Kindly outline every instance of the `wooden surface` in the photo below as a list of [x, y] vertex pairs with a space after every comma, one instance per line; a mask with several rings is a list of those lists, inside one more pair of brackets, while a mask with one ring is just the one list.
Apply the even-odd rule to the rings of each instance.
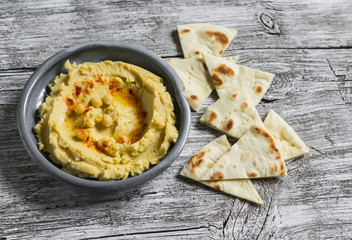
[[[202, 239], [352, 239], [352, 233], [352, 63], [352, 5], [351, 1], [289, 1], [144, 1], [95, 1], [91, 3], [84, 1], [2, 1], [0, 12], [0, 239]], [[215, 93], [207, 101], [199, 113], [192, 112], [192, 125], [189, 139], [182, 153], [172, 166], [159, 176], [141, 187], [122, 193], [105, 194], [72, 188], [57, 181], [45, 174], [28, 156], [21, 142], [16, 125], [16, 105], [24, 85], [35, 69], [46, 59], [57, 52], [75, 44], [93, 40], [106, 39], [133, 42], [144, 46], [163, 57], [181, 57], [182, 53], [176, 31], [176, 24], [207, 22], [237, 29], [239, 33], [224, 55], [240, 55], [240, 64], [275, 73], [276, 77], [268, 92], [257, 108], [263, 118], [271, 108], [280, 114], [297, 132], [310, 148], [309, 155], [287, 162], [288, 176], [283, 178], [252, 181], [265, 203], [259, 206], [214, 191], [192, 181], [181, 178], [178, 174], [184, 163], [202, 146], [222, 134], [202, 125], [198, 121], [204, 109], [216, 99]]]

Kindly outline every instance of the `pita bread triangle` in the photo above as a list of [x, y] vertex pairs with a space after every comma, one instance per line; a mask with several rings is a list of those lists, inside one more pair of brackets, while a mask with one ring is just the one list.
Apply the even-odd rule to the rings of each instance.
[[223, 27], [211, 24], [198, 23], [200, 24], [196, 24], [178, 25], [177, 27], [184, 58], [201, 57], [201, 52], [207, 53], [216, 56], [221, 56], [231, 41], [235, 38], [237, 34], [236, 30]]
[[181, 171], [179, 175], [192, 179], [215, 189], [237, 197], [251, 201], [258, 204], [264, 204], [250, 180], [238, 180], [216, 181], [199, 181], [199, 176], [203, 175], [230, 147], [230, 145], [225, 135], [224, 135], [214, 140], [205, 146], [197, 153], [192, 156], [188, 163], [187, 162]]
[[237, 64], [233, 61], [231, 57], [217, 57], [204, 53], [203, 52], [203, 57], [206, 64], [212, 80], [219, 97], [222, 97], [230, 89], [238, 90], [243, 91], [247, 91], [250, 99], [255, 107], [263, 97], [265, 93], [269, 87], [274, 77], [274, 74], [253, 69]]
[[256, 109], [250, 101], [248, 96], [246, 92], [237, 90], [231, 90], [223, 96], [219, 98], [216, 102], [210, 105], [200, 119], [200, 122], [224, 133], [235, 138], [239, 138], [249, 129], [251, 125], [256, 124], [260, 126], [264, 126]]
[[264, 121], [264, 124], [266, 128], [271, 134], [274, 138], [278, 145], [278, 146], [282, 153], [284, 160], [288, 160], [305, 154], [309, 152], [308, 148], [289, 124], [275, 112], [271, 109]]
[[[213, 91], [214, 87], [207, 69], [203, 59], [201, 58], [192, 58], [188, 59], [167, 59], [167, 61], [170, 65], [176, 72], [181, 80], [183, 84], [183, 93], [186, 99], [190, 106], [193, 110], [198, 111], [204, 102], [209, 96], [212, 91]], [[239, 58], [234, 56], [233, 61], [235, 61]]]
[[248, 131], [228, 150], [207, 172], [200, 177], [201, 180], [215, 180], [238, 179], [245, 179], [282, 176], [286, 175], [286, 167], [280, 151], [274, 139], [268, 131], [263, 127], [255, 125], [252, 125]]

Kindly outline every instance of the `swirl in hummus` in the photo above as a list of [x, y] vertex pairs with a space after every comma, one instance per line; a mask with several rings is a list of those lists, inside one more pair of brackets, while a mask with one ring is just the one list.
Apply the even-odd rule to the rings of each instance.
[[62, 165], [62, 170], [80, 177], [89, 177], [101, 180], [108, 180], [123, 179], [140, 174], [145, 170], [149, 169], [150, 165], [157, 164], [167, 153], [171, 145], [176, 141], [178, 134], [175, 124], [176, 119], [172, 99], [164, 86], [161, 78], [142, 68], [128, 63], [107, 61], [98, 63], [87, 62], [79, 65], [66, 61], [65, 66], [69, 74], [62, 74], [56, 77], [53, 83], [49, 85], [51, 93], [40, 107], [39, 111], [41, 119], [35, 128], [39, 142], [39, 149], [48, 152], [51, 159], [56, 163]]

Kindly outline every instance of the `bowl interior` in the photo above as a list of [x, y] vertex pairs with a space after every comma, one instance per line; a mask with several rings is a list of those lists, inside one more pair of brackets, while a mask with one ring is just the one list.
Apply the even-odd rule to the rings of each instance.
[[[42, 167], [55, 177], [66, 182], [82, 187], [92, 188], [100, 190], [113, 190], [127, 188], [135, 186], [145, 182], [158, 175], [170, 165], [176, 159], [183, 147], [188, 135], [190, 119], [189, 108], [182, 95], [182, 85], [176, 74], [166, 62], [153, 53], [141, 47], [134, 45], [109, 41], [101, 41], [97, 42], [83, 44], [69, 48], [55, 55], [49, 59], [40, 66], [28, 81], [23, 91], [21, 99], [19, 103], [18, 118], [18, 124], [22, 139], [28, 151], [32, 157], [39, 162]], [[119, 180], [108, 182], [104, 182], [79, 178], [68, 174], [62, 171], [51, 162], [46, 154], [38, 151], [37, 141], [33, 128], [38, 121], [38, 109], [45, 99], [45, 95], [49, 93], [48, 85], [53, 81], [55, 77], [61, 73], [67, 73], [64, 64], [67, 59], [78, 64], [85, 62], [98, 62], [106, 60], [117, 61], [123, 61], [129, 63], [134, 64], [150, 71], [164, 79], [164, 84], [174, 101], [175, 113], [177, 117], [177, 128], [180, 134], [177, 141], [162, 161], [140, 175], [123, 180]]]

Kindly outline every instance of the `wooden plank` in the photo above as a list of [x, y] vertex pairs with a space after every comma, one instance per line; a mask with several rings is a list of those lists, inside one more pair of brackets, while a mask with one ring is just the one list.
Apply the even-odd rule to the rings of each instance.
[[243, 1], [239, 3], [233, 3], [225, 1], [193, 1], [191, 5], [187, 0], [177, 1], [114, 1], [97, 1], [92, 2], [56, 0], [57, 1], [25, 1], [18, 4], [11, 1], [4, 1], [0, 10], [0, 69], [32, 68], [37, 67], [46, 59], [57, 52], [73, 45], [88, 41], [99, 40], [113, 40], [136, 43], [144, 46], [162, 56], [182, 56], [175, 25], [196, 22], [209, 22], [231, 28], [236, 28], [239, 32], [238, 36], [229, 47], [229, 49], [288, 48], [351, 48], [352, 40], [352, 24], [350, 17], [352, 13], [352, 4], [349, 0], [331, 1], [299, 1], [295, 3], [286, 0], [276, 1]]
[[[351, 88], [352, 76], [351, 24], [352, 3], [346, 0], [321, 2], [317, 1], [252, 1], [232, 2], [196, 1], [191, 4], [187, 1], [97, 1], [93, 2], [56, 0], [58, 1], [30, 1], [20, 2], [4, 1], [0, 10], [0, 130], [0, 239], [64, 239], [94, 239], [98, 238], [135, 239], [288, 239], [292, 238], [311, 239], [339, 238], [351, 240], [352, 212], [351, 160], [352, 156]], [[238, 35], [224, 55], [241, 55], [240, 63], [252, 67], [275, 73], [276, 77], [268, 92], [257, 108], [263, 118], [271, 108], [279, 113], [297, 132], [311, 149], [306, 156], [287, 162], [288, 176], [280, 179], [255, 180], [254, 184], [266, 204], [259, 207], [249, 203], [214, 191], [192, 181], [178, 177], [178, 172], [193, 153], [201, 147], [221, 134], [199, 123], [199, 118], [207, 106], [216, 100], [215, 92], [198, 113], [192, 112], [192, 124], [190, 137], [182, 153], [172, 166], [154, 180], [138, 188], [122, 193], [105, 194], [71, 188], [47, 176], [26, 154], [19, 137], [15, 120], [17, 103], [25, 82], [36, 68], [49, 56], [69, 46], [83, 42], [101, 39], [110, 39], [132, 42], [145, 46], [163, 57], [182, 57], [175, 25], [194, 22], [209, 22], [240, 30]]]
[[[204, 109], [217, 98], [214, 92], [199, 113], [192, 112], [192, 126], [189, 140], [180, 156], [172, 166], [154, 180], [138, 188], [122, 193], [113, 193], [105, 194], [77, 189], [73, 189], [47, 176], [27, 155], [20, 141], [15, 124], [16, 104], [22, 87], [31, 73], [26, 70], [7, 71], [0, 74], [0, 89], [8, 89], [0, 94], [0, 139], [3, 144], [0, 148], [0, 214], [3, 220], [0, 226], [0, 235], [9, 239], [34, 238], [38, 239], [71, 237], [75, 239], [84, 238], [149, 239], [167, 238], [194, 239], [204, 238], [217, 239], [239, 239], [332, 238], [336, 237], [347, 238], [352, 237], [350, 229], [352, 223], [351, 200], [351, 166], [352, 124], [350, 120], [351, 109], [345, 100], [351, 95], [341, 96], [340, 84], [345, 83], [350, 75], [350, 65], [338, 59], [348, 59], [352, 51], [347, 49], [333, 50], [315, 49], [309, 50], [293, 49], [269, 50], [228, 50], [229, 55], [241, 52], [241, 64], [273, 72], [277, 75], [264, 99], [257, 108], [263, 118], [270, 109], [277, 111], [298, 133], [310, 148], [310, 153], [303, 157], [288, 162], [288, 176], [280, 179], [269, 179], [252, 181], [266, 204], [259, 207], [244, 201], [216, 192], [190, 180], [179, 177], [178, 173], [190, 156], [202, 146], [221, 134], [197, 122]], [[16, 79], [15, 85], [10, 86], [11, 79]]]

